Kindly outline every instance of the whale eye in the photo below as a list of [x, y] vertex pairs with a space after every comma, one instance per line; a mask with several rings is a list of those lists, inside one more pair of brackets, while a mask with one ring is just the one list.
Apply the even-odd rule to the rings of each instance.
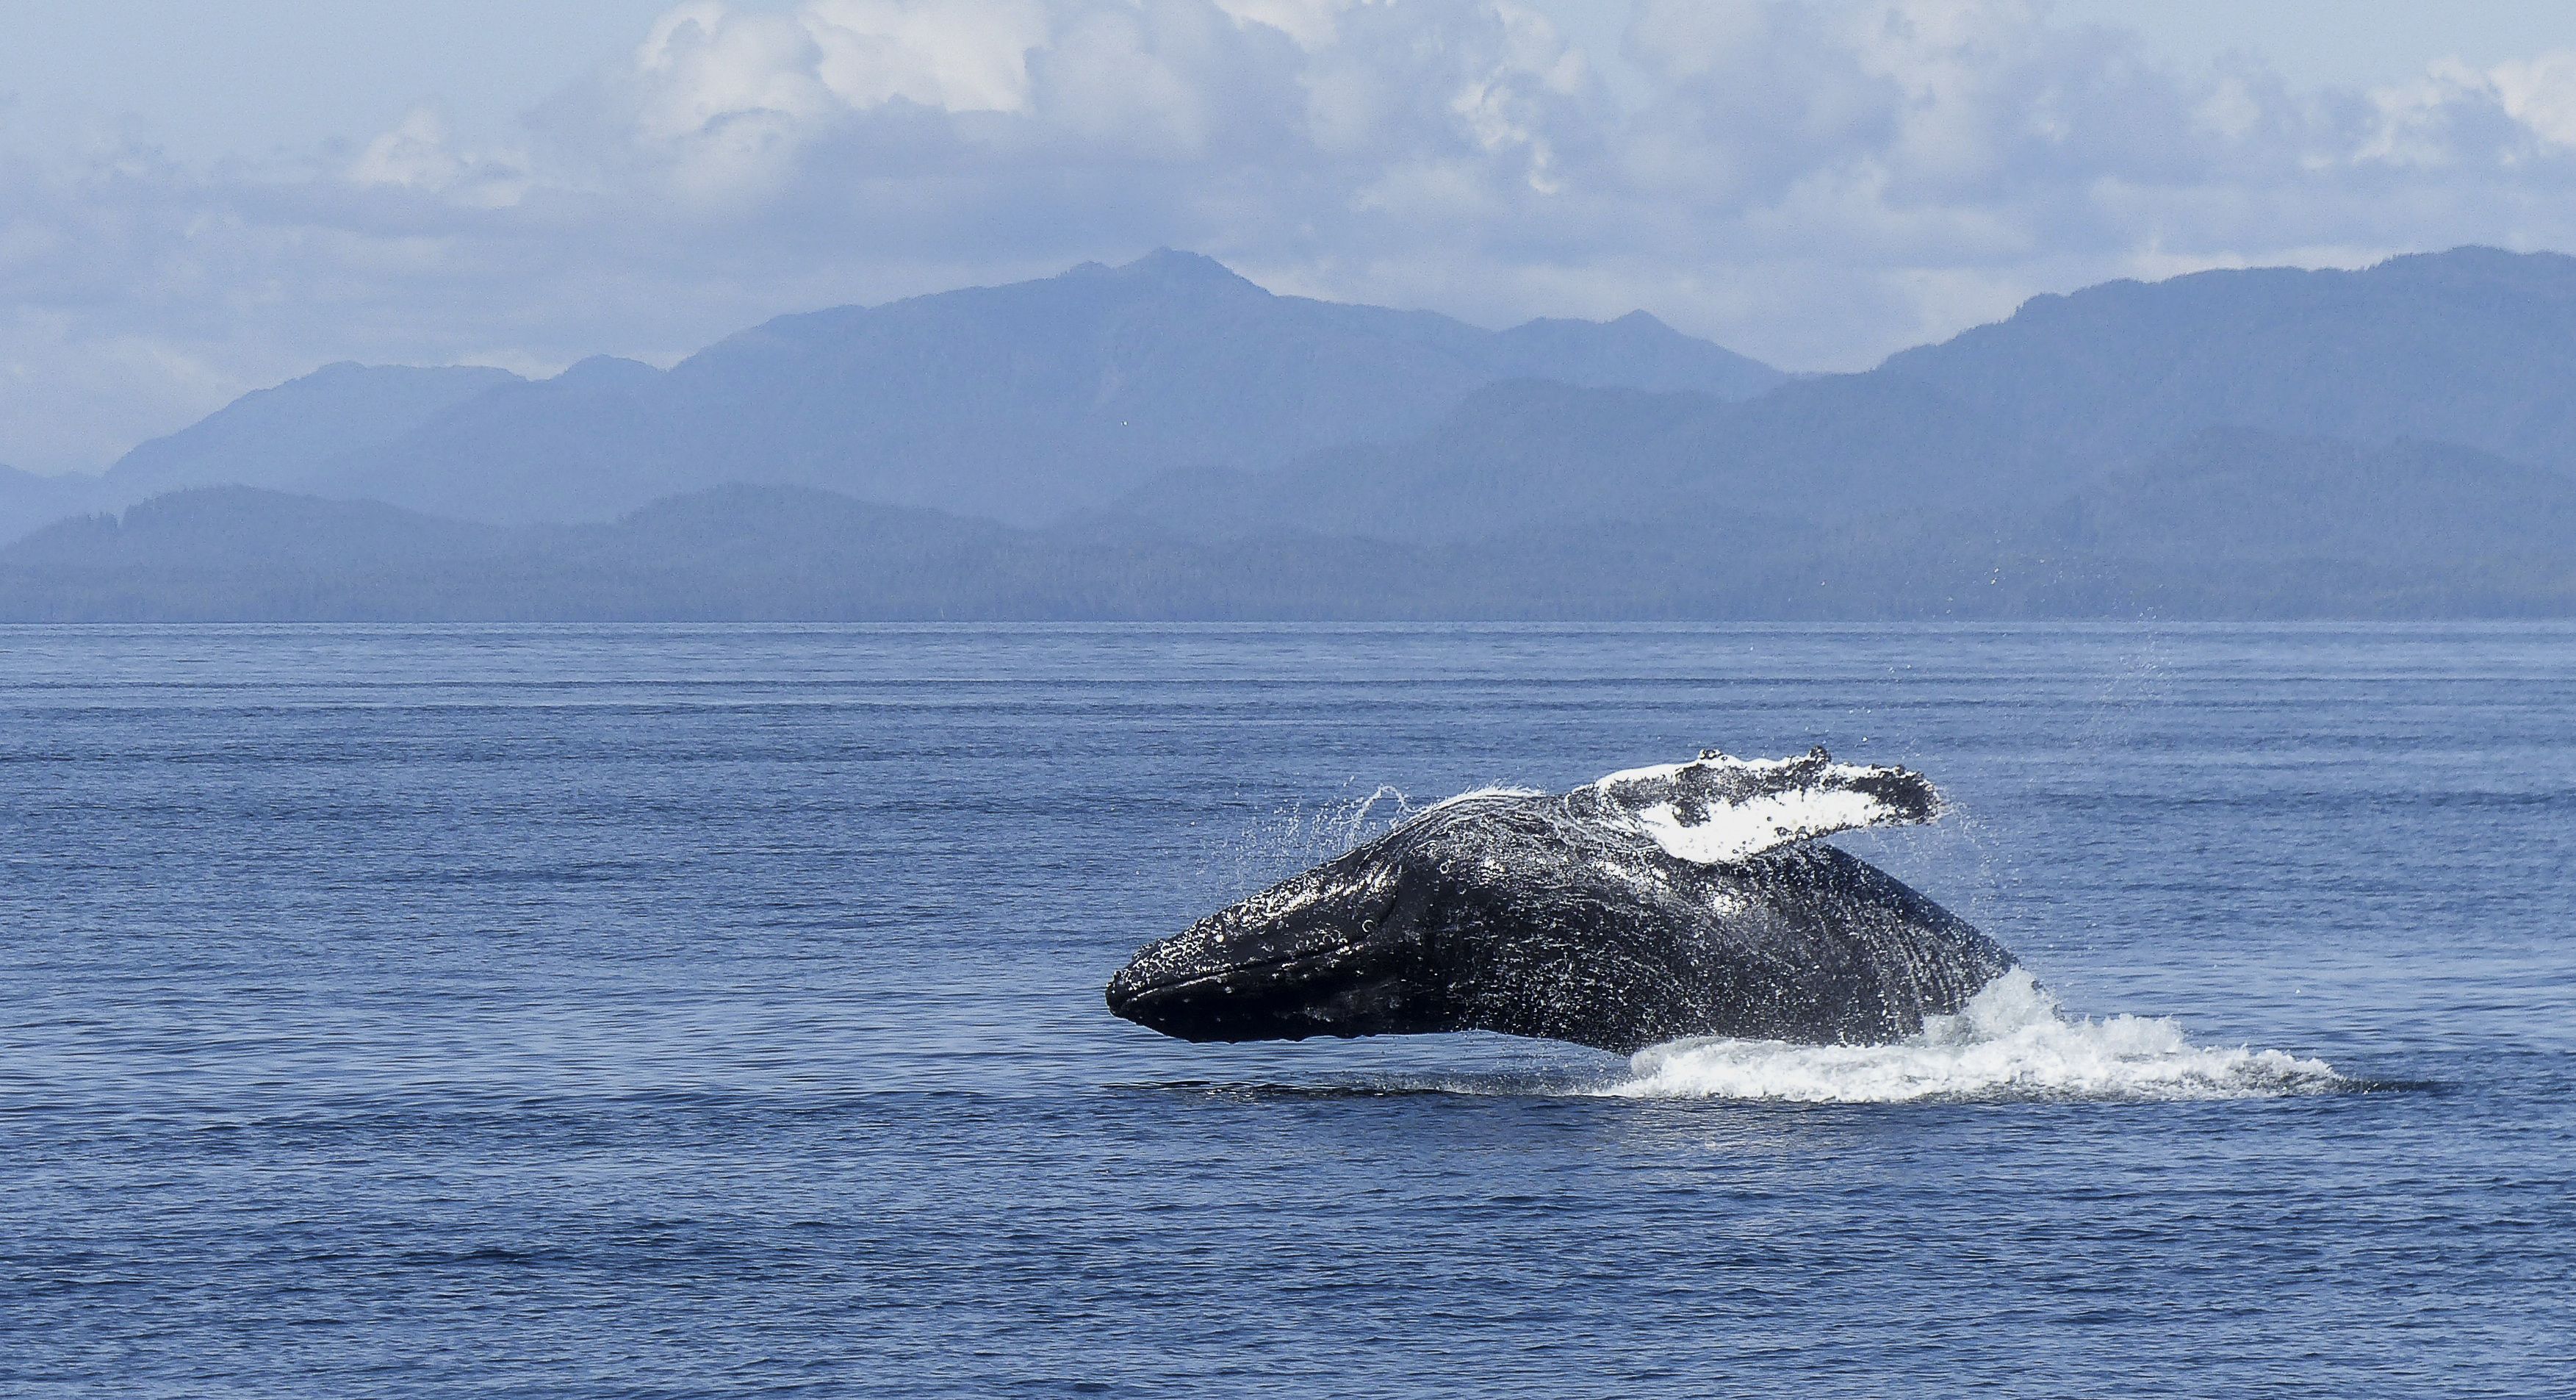
[[1364, 919], [1361, 926], [1362, 932], [1365, 933], [1373, 932], [1374, 926], [1374, 920]]

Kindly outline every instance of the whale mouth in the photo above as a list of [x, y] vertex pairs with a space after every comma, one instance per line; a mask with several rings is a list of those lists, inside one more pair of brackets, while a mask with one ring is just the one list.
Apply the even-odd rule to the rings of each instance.
[[1372, 1034], [1351, 1027], [1375, 1024], [1379, 1018], [1369, 1014], [1385, 979], [1373, 974], [1366, 950], [1340, 943], [1320, 947], [1234, 959], [1165, 966], [1151, 948], [1110, 979], [1105, 998], [1112, 1015], [1187, 1042], [1226, 1042]]
[[1186, 1010], [1211, 997], [1234, 997], [1249, 983], [1284, 980], [1304, 964], [1316, 960], [1320, 954], [1285, 954], [1186, 971], [1168, 972], [1148, 967], [1142, 955], [1112, 977], [1105, 992], [1108, 1009], [1122, 1018], [1160, 1030], [1159, 1022], [1186, 1015]]

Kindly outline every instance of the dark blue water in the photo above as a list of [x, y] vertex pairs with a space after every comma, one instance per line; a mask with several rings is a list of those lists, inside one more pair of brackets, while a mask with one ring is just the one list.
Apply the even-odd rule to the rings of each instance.
[[[0, 1392], [15, 1396], [726, 1395], [2548, 1395], [2576, 1379], [2576, 631], [2484, 627], [2268, 630], [369, 628], [0, 629]], [[1135, 946], [1397, 814], [1400, 806], [1495, 780], [1558, 787], [1703, 748], [1786, 754], [1816, 744], [1929, 771], [1961, 813], [1939, 829], [1840, 838], [2000, 935], [2078, 1017], [2173, 1017], [2196, 1051], [2271, 1050], [2332, 1065], [2333, 1084], [2213, 1097], [2045, 1081], [1886, 1103], [1604, 1096], [1636, 1076], [1614, 1056], [1485, 1036], [1212, 1049], [1165, 1041], [1104, 1014], [1098, 987]]]

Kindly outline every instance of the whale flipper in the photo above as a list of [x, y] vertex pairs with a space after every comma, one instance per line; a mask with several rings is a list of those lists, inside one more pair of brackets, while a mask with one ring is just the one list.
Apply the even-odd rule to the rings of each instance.
[[1605, 812], [1625, 820], [1674, 858], [1705, 864], [1732, 864], [1786, 844], [1873, 826], [1922, 823], [1935, 819], [1941, 803], [1937, 792], [1922, 775], [1899, 767], [1838, 764], [1819, 746], [1802, 757], [1772, 760], [1739, 760], [1711, 748], [1689, 762], [1618, 771], [1567, 797], [1579, 803], [1588, 794]]

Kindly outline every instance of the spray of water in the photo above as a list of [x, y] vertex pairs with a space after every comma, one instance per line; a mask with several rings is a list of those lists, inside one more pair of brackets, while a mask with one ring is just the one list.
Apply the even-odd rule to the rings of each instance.
[[1400, 825], [1420, 810], [1401, 789], [1383, 783], [1368, 792], [1318, 804], [1281, 806], [1214, 847], [1198, 877], [1213, 902], [1224, 903], [1349, 850]]
[[1945, 1099], [2179, 1100], [2256, 1098], [2333, 1090], [2346, 1084], [2327, 1063], [2275, 1051], [2194, 1045], [2173, 1019], [2117, 1015], [2098, 1020], [2071, 1017], [2026, 971], [2015, 970], [1986, 987], [1957, 1015], [1930, 1018], [1921, 1034], [1889, 1045], [1823, 1046], [1721, 1038], [1686, 1040], [1648, 1048], [1632, 1057], [1629, 1074], [1597, 1092], [1637, 1098], [1713, 1098], [1830, 1103], [1882, 1103]]

